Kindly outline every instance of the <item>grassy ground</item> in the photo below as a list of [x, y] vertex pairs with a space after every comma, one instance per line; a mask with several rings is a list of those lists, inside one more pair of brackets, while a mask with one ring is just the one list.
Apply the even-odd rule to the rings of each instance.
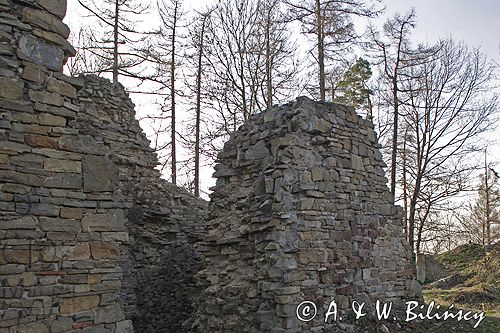
[[[485, 316], [476, 329], [472, 328], [478, 320], [460, 321], [451, 318], [447, 320], [416, 320], [409, 322], [402, 320], [395, 322], [376, 321], [367, 319], [359, 321], [356, 325], [357, 331], [367, 333], [383, 332], [400, 333], [410, 332], [419, 333], [467, 333], [471, 332], [486, 333], [500, 333], [500, 244], [493, 246], [486, 251], [482, 246], [469, 244], [434, 257], [436, 264], [441, 265], [443, 272], [456, 276], [447, 283], [433, 283], [432, 279], [424, 283], [424, 298], [426, 305], [433, 301], [441, 306], [437, 312], [441, 314], [453, 304], [453, 308], [449, 311], [456, 314], [461, 308], [465, 312], [479, 313], [484, 312]], [[398, 318], [405, 318], [402, 313]]]
[[463, 281], [455, 285], [443, 286], [436, 289], [432, 283], [424, 285], [424, 298], [427, 304], [433, 300], [447, 308], [452, 304], [457, 308], [476, 312], [484, 311], [486, 317], [476, 329], [461, 325], [457, 325], [457, 322], [442, 323], [439, 332], [473, 332], [496, 333], [500, 332], [500, 244], [496, 244], [486, 251], [481, 245], [468, 244], [457, 248], [451, 251], [438, 255], [435, 259], [445, 266], [449, 271], [455, 273]]

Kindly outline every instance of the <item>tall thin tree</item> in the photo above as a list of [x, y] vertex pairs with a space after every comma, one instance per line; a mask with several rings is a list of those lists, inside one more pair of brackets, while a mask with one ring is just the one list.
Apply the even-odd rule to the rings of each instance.
[[287, 3], [290, 8], [290, 14], [291, 18], [299, 21], [303, 28], [302, 32], [307, 35], [311, 34], [315, 36], [315, 44], [316, 54], [314, 59], [318, 66], [318, 74], [319, 96], [320, 100], [325, 101], [326, 97], [326, 69], [328, 61], [336, 54], [340, 58], [344, 57], [344, 52], [357, 40], [358, 36], [355, 31], [351, 18], [355, 16], [373, 17], [378, 15], [382, 9], [376, 7], [381, 2], [377, 0], [370, 1], [366, 0], [326, 0], [300, 1], [288, 0]]
[[[86, 51], [91, 53], [96, 59], [97, 68], [95, 73], [99, 74], [108, 72], [112, 73], [113, 82], [117, 83], [120, 75], [134, 78], [142, 81], [146, 79], [140, 70], [136, 71], [134, 69], [149, 61], [151, 47], [148, 42], [148, 37], [154, 32], [148, 31], [141, 31], [137, 28], [137, 24], [140, 17], [148, 13], [149, 6], [134, 0], [104, 0], [98, 3], [94, 0], [78, 0], [79, 4], [95, 17], [97, 21], [103, 28], [103, 34], [87, 34], [88, 41], [84, 45]], [[86, 66], [80, 66], [82, 69]]]
[[[164, 103], [163, 108], [170, 113], [170, 152], [171, 174], [171, 182], [177, 185], [177, 131], [176, 127], [177, 123], [177, 102], [176, 97], [180, 92], [177, 86], [177, 73], [179, 34], [180, 25], [184, 15], [182, 4], [182, 0], [158, 0], [157, 3], [161, 24], [159, 38], [156, 49], [153, 56], [157, 65], [158, 76], [157, 80], [162, 85], [162, 89], [167, 91], [168, 98], [168, 102]], [[169, 74], [165, 75], [164, 71]]]
[[378, 32], [371, 26], [369, 28], [370, 47], [377, 51], [376, 57], [381, 64], [385, 78], [390, 82], [390, 86], [392, 114], [392, 142], [390, 152], [391, 156], [390, 181], [390, 191], [393, 203], [396, 197], [397, 154], [398, 146], [399, 124], [399, 112], [400, 100], [398, 95], [400, 92], [400, 74], [403, 70], [413, 58], [418, 57], [410, 48], [409, 37], [410, 39], [411, 29], [415, 27], [416, 19], [416, 15], [413, 9], [403, 15], [397, 14], [387, 20], [383, 27], [383, 32], [385, 39], [381, 38]]

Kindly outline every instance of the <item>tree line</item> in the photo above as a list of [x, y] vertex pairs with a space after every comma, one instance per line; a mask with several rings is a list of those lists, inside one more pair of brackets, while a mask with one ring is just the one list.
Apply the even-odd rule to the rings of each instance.
[[[417, 22], [416, 10], [394, 14], [379, 28], [373, 20], [384, 12], [384, 4], [377, 0], [221, 0], [197, 10], [187, 10], [182, 0], [139, 1], [135, 0], [77, 0], [94, 21], [93, 26], [83, 26], [72, 36], [79, 53], [67, 66], [71, 74], [88, 73], [111, 76], [115, 83], [122, 82], [131, 93], [154, 95], [157, 108], [147, 117], [154, 132], [153, 144], [159, 153], [163, 168], [170, 172], [170, 181], [185, 187], [198, 197], [202, 194], [200, 171], [204, 165], [211, 165], [226, 138], [251, 115], [300, 95], [309, 95], [315, 99], [351, 105], [364, 117], [374, 122], [387, 166], [389, 187], [393, 202], [403, 205], [406, 213], [406, 233], [414, 252], [423, 252], [430, 245], [437, 247], [473, 240], [486, 244], [499, 241], [498, 175], [494, 166], [480, 158], [486, 146], [484, 135], [494, 128], [498, 113], [498, 95], [495, 91], [496, 67], [481, 50], [447, 36], [434, 43], [414, 43], [412, 34]], [[361, 17], [371, 21], [363, 34], [356, 31], [354, 21]], [[458, 196], [477, 191], [476, 202], [464, 205]], [[484, 174], [478, 182], [477, 175], [481, 169]]]

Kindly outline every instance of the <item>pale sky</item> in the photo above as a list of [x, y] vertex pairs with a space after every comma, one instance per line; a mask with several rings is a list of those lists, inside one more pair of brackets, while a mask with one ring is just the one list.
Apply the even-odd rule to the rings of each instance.
[[[500, 0], [385, 0], [386, 11], [378, 20], [379, 24], [397, 12], [404, 13], [414, 6], [417, 16], [417, 26], [413, 33], [413, 41], [421, 43], [434, 42], [443, 37], [451, 36], [456, 40], [464, 40], [469, 46], [479, 47], [495, 62], [500, 65]], [[80, 17], [86, 13], [80, 6], [77, 0], [68, 0], [68, 9], [65, 21], [71, 28], [76, 28], [80, 23]], [[215, 2], [212, 0], [205, 1], [195, 0], [185, 0], [185, 8], [202, 8], [208, 3]], [[500, 143], [493, 144], [489, 152], [489, 159], [500, 163]], [[211, 170], [206, 170], [203, 174], [206, 189], [211, 182]], [[500, 137], [500, 127], [494, 132], [486, 139], [492, 143]], [[132, 96], [139, 109], [143, 107], [143, 103]], [[364, 23], [359, 20], [360, 25]], [[500, 87], [500, 77], [498, 81]]]

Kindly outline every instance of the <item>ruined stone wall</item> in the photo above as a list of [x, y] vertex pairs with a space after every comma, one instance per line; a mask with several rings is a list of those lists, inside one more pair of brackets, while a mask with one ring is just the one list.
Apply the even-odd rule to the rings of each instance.
[[125, 304], [125, 317], [132, 319], [137, 332], [178, 332], [183, 321], [191, 315], [191, 304], [194, 296], [199, 294], [192, 276], [200, 269], [201, 260], [193, 245], [202, 239], [207, 202], [192, 197], [188, 192], [159, 179], [159, 172], [154, 168], [158, 162], [143, 132], [135, 118], [133, 105], [123, 89], [116, 89], [107, 80], [93, 76], [87, 76], [84, 82], [84, 88], [79, 92], [80, 110], [73, 126], [83, 135], [87, 135], [100, 141], [111, 152], [108, 163], [94, 163], [95, 167], [101, 170], [99, 174], [99, 182], [104, 182], [112, 177], [108, 170], [107, 164], [116, 165], [119, 170], [119, 191], [113, 193], [114, 200], [123, 200], [129, 237], [128, 243], [121, 248], [121, 265], [123, 269], [122, 288], [121, 294]]
[[96, 77], [72, 78], [62, 74], [63, 62], [75, 52], [66, 40], [70, 29], [61, 21], [66, 11], [66, 0], [0, 0], [0, 332], [34, 333], [81, 332], [120, 333], [137, 332], [165, 332], [170, 326], [173, 332], [184, 319], [165, 302], [187, 306], [194, 292], [192, 278], [200, 262], [192, 245], [202, 234], [204, 202], [193, 198], [186, 192], [160, 179], [156, 169], [157, 159], [134, 117], [133, 105], [121, 86]]
[[209, 219], [207, 223], [208, 234], [199, 249], [206, 258], [206, 266], [198, 275], [205, 288], [197, 305], [195, 314], [189, 324], [195, 332], [326, 332], [328, 327], [320, 314], [311, 322], [298, 322], [295, 310], [298, 304], [305, 300], [315, 301], [320, 311], [335, 299], [341, 309], [346, 309], [353, 300], [366, 303], [367, 309], [375, 300], [398, 301], [419, 295], [411, 252], [403, 234], [402, 209], [391, 204], [383, 169], [384, 165], [371, 123], [361, 118], [350, 108], [328, 103], [318, 103], [300, 97], [296, 102], [273, 108], [254, 116], [233, 135], [218, 156], [215, 175], [217, 183], [211, 196]]

